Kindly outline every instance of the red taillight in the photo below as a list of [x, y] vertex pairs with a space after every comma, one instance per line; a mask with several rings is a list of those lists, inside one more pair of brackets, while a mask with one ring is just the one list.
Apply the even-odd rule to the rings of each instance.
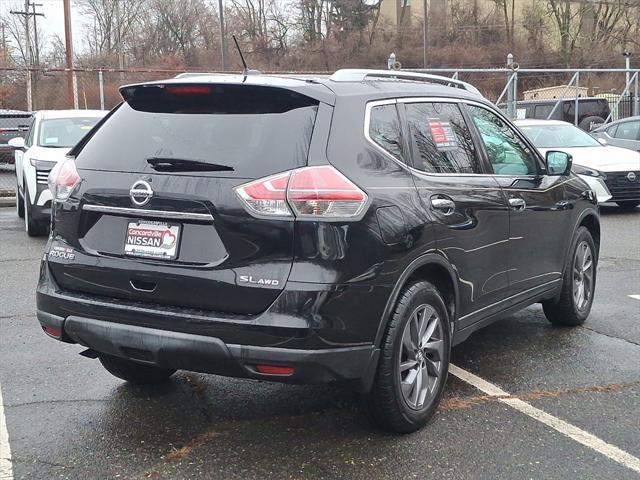
[[357, 216], [362, 210], [367, 200], [366, 194], [331, 165], [320, 166], [302, 168], [251, 182], [236, 188], [237, 192], [250, 212], [260, 215], [273, 216], [299, 217], [306, 218], [348, 218]]
[[48, 326], [42, 326], [43, 331], [50, 336], [54, 337], [55, 338], [61, 338], [61, 331], [52, 327]]
[[49, 174], [48, 179], [49, 188], [53, 197], [57, 200], [66, 200], [75, 186], [79, 183], [81, 179], [76, 169], [75, 161], [71, 159], [67, 159], [56, 164]]
[[206, 95], [211, 94], [212, 88], [208, 86], [190, 85], [181, 85], [177, 86], [169, 86], [165, 87], [166, 92], [176, 95]]
[[249, 211], [258, 215], [277, 216], [291, 217], [292, 213], [287, 205], [286, 198], [286, 189], [289, 178], [289, 172], [276, 175], [254, 181], [236, 188], [236, 192], [244, 202]]
[[287, 198], [296, 215], [300, 217], [352, 217], [359, 214], [367, 199], [366, 194], [332, 166], [318, 166], [305, 168], [293, 171], [287, 192]]
[[294, 372], [294, 368], [290, 367], [270, 365], [256, 365], [256, 370], [260, 373], [274, 375], [292, 375]]

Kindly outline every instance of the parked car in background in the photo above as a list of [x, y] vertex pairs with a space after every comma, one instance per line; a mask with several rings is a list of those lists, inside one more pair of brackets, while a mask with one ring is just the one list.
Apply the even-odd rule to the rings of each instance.
[[16, 137], [21, 137], [25, 136], [32, 121], [32, 113], [28, 112], [13, 110], [6, 110], [0, 109], [0, 163], [14, 163], [14, 156], [13, 149], [8, 141]]
[[634, 150], [640, 152], [640, 115], [619, 120], [602, 126], [591, 132], [591, 135], [598, 139], [603, 141], [607, 144]]
[[540, 302], [550, 323], [572, 326], [583, 324], [593, 301], [600, 233], [596, 197], [571, 170], [570, 154], [548, 151], [545, 158], [474, 86], [449, 78], [397, 71], [340, 70], [328, 78], [297, 78], [256, 74], [192, 76], [122, 87], [123, 102], [69, 153], [70, 157], [51, 172], [49, 180], [55, 199], [51, 234], [43, 257], [37, 291], [37, 316], [45, 333], [61, 341], [85, 345], [85, 357], [96, 358], [115, 376], [134, 383], [162, 383], [178, 369], [290, 383], [338, 383], [361, 391], [372, 419], [384, 429], [407, 433], [421, 428], [434, 414], [446, 383], [451, 347], [506, 313]]
[[[575, 120], [575, 99], [561, 99], [559, 105], [555, 107], [559, 99], [519, 101], [517, 104], [517, 119], [532, 119], [547, 120], [552, 111], [553, 113], [549, 119], [565, 121], [573, 124]], [[609, 102], [603, 98], [584, 97], [578, 99], [578, 126], [583, 130], [588, 132], [602, 125], [610, 114]]]
[[621, 208], [631, 209], [640, 204], [640, 153], [626, 149], [602, 144], [597, 140], [582, 130], [569, 123], [555, 120], [519, 120], [514, 122], [542, 153], [552, 150], [560, 150], [571, 154], [573, 158], [573, 171], [582, 177], [591, 187], [596, 194], [599, 202], [612, 201], [617, 203]]
[[25, 137], [15, 137], [8, 142], [15, 151], [16, 186], [16, 210], [19, 217], [24, 218], [26, 231], [31, 237], [45, 234], [49, 225], [52, 197], [47, 185], [48, 174], [55, 164], [64, 159], [68, 151], [108, 112], [96, 110], [53, 110], [51, 111], [40, 111], [35, 114]]

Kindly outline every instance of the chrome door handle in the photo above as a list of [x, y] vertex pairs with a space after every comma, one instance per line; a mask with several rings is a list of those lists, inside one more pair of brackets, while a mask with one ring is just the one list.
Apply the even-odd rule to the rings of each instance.
[[447, 216], [452, 214], [455, 210], [455, 203], [451, 200], [443, 198], [431, 198], [431, 205], [432, 209], [440, 210]]
[[524, 199], [520, 198], [511, 198], [508, 200], [511, 208], [517, 211], [524, 211], [526, 207], [526, 203]]

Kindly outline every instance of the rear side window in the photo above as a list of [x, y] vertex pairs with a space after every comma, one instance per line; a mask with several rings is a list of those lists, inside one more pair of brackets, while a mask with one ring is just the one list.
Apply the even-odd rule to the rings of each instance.
[[[77, 163], [79, 168], [144, 173], [155, 173], [153, 161], [185, 161], [191, 164], [203, 163], [212, 166], [212, 175], [252, 179], [306, 165], [308, 152], [319, 102], [300, 94], [280, 88], [233, 85], [183, 86], [170, 90], [158, 87], [144, 87], [141, 91], [123, 92], [126, 100], [99, 129], [78, 154]], [[201, 175], [207, 173], [201, 170], [194, 174]]]
[[457, 105], [446, 103], [406, 103], [405, 107], [410, 136], [413, 148], [413, 166], [417, 169], [430, 173], [481, 173], [480, 161], [473, 143], [470, 131]]
[[640, 140], [640, 122], [625, 122], [620, 124], [619, 124], [614, 136], [619, 139], [632, 140]]
[[387, 105], [381, 105], [372, 107], [370, 112], [369, 129], [369, 136], [372, 141], [393, 156], [400, 160], [402, 159], [402, 139], [400, 123], [398, 114], [395, 103]]

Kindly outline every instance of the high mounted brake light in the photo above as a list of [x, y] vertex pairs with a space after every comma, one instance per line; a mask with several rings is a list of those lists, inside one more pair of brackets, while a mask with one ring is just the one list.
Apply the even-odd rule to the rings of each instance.
[[236, 187], [236, 192], [249, 212], [259, 216], [328, 219], [346, 219], [358, 216], [366, 204], [367, 196], [364, 192], [332, 166], [324, 165], [297, 169], [261, 179]]
[[72, 159], [68, 158], [60, 162], [55, 165], [49, 174], [48, 179], [48, 183], [49, 189], [54, 199], [62, 201], [67, 199], [74, 188], [81, 180], [76, 168], [75, 161]]
[[196, 85], [179, 85], [175, 86], [166, 86], [164, 90], [168, 93], [176, 95], [207, 95], [211, 93], [212, 87], [208, 86]]

